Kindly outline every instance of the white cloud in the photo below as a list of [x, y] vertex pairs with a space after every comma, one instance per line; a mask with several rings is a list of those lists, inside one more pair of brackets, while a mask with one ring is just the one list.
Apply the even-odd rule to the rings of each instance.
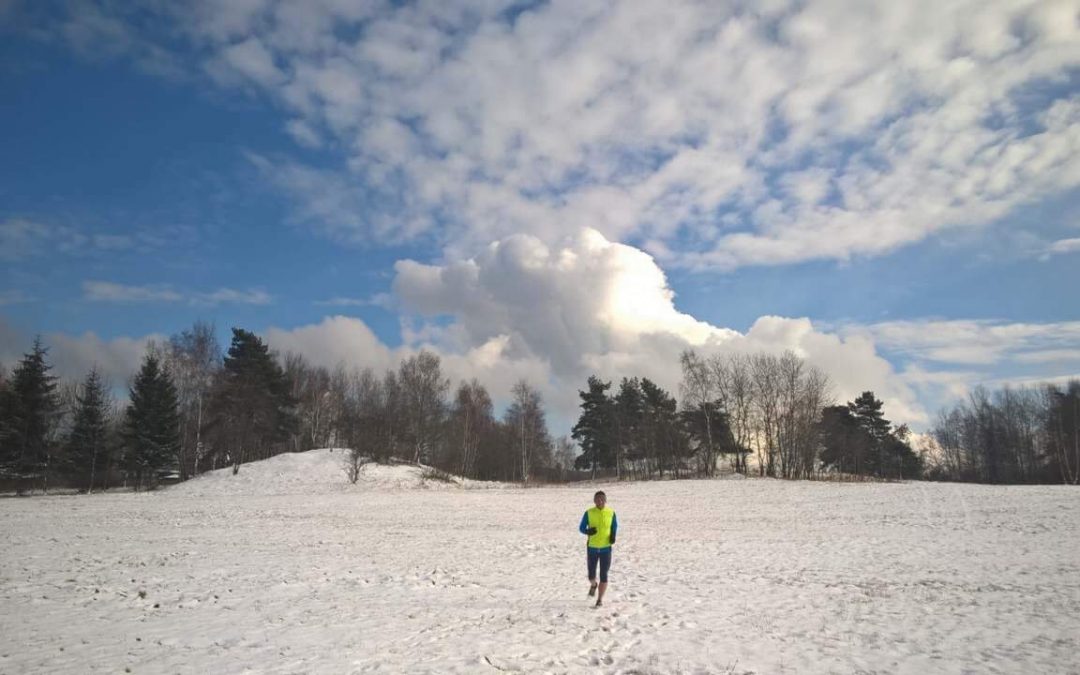
[[78, 336], [61, 333], [47, 333], [42, 340], [50, 347], [49, 357], [57, 375], [70, 379], [81, 379], [93, 367], [114, 386], [123, 387], [138, 369], [150, 343], [163, 343], [166, 339], [164, 335], [154, 334], [136, 338], [118, 337], [110, 340], [102, 339], [91, 331]]
[[126, 285], [103, 281], [83, 281], [84, 298], [91, 301], [128, 303], [157, 302], [184, 302], [195, 305], [241, 304], [266, 305], [273, 302], [272, 296], [261, 290], [241, 290], [226, 288], [221, 288], [211, 292], [181, 292], [167, 285]]
[[505, 375], [528, 372], [561, 419], [575, 419], [578, 403], [577, 391], [590, 374], [615, 379], [625, 376], [646, 376], [676, 394], [680, 377], [678, 358], [682, 349], [693, 348], [704, 354], [791, 350], [831, 376], [837, 398], [848, 401], [869, 388], [885, 401], [894, 417], [920, 423], [928, 419], [911, 388], [894, 372], [892, 366], [877, 353], [872, 339], [862, 335], [843, 336], [821, 332], [806, 318], [761, 317], [745, 334], [701, 322], [678, 310], [662, 271], [651, 257], [636, 248], [607, 241], [597, 231], [586, 231], [555, 248], [521, 234], [495, 243], [475, 258], [438, 266], [406, 261], [398, 262], [394, 290], [405, 309], [433, 318], [450, 317], [430, 330], [421, 329], [411, 344], [435, 346], [442, 354], [482, 356], [490, 379], [508, 390], [513, 379]]
[[1040, 260], [1046, 260], [1055, 255], [1060, 255], [1080, 252], [1080, 238], [1069, 238], [1059, 240], [1052, 243], [1041, 256]]
[[49, 224], [16, 217], [0, 221], [0, 260], [19, 261], [39, 256], [61, 254], [75, 256], [113, 253], [135, 249], [149, 250], [159, 246], [161, 242], [154, 242], [148, 231], [134, 235], [98, 232], [61, 225]]
[[1068, 362], [1075, 362], [1080, 361], [1080, 349], [1054, 349], [1017, 354], [1014, 358], [1017, 362], [1023, 363], [1059, 365]]
[[1024, 363], [1039, 362], [1048, 353], [1061, 354], [1063, 349], [1071, 353], [1080, 341], [1080, 321], [1035, 324], [1027, 323], [1011, 323], [989, 320], [922, 320], [887, 322], [865, 326], [848, 326], [843, 333], [869, 335], [879, 346], [922, 360], [957, 364], [992, 365], [1009, 359]]
[[[1080, 61], [1075, 5], [1069, 0], [1018, 3], [1007, 0], [929, 0], [887, 4], [845, 0], [756, 4], [630, 1], [611, 4], [553, 2], [510, 13], [511, 1], [410, 4], [316, 2], [297, 5], [248, 0], [239, 5], [214, 1], [168, 17], [216, 70], [225, 69], [272, 97], [289, 114], [288, 133], [311, 148], [324, 141], [350, 154], [340, 172], [275, 161], [269, 176], [298, 200], [301, 217], [343, 242], [385, 242], [432, 234], [466, 258], [493, 240], [524, 231], [551, 245], [587, 226], [616, 241], [648, 241], [670, 264], [720, 268], [881, 255], [954, 227], [987, 225], [1021, 205], [1080, 185], [1080, 102], [1066, 84]], [[101, 15], [95, 35], [119, 17]]]
[[310, 363], [328, 368], [334, 368], [341, 364], [349, 368], [371, 368], [380, 373], [388, 368], [396, 368], [397, 364], [393, 351], [385, 345], [380, 340], [362, 320], [339, 315], [325, 318], [321, 323], [302, 326], [294, 329], [268, 328], [265, 333], [266, 342], [275, 350], [282, 354], [293, 352], [303, 355]]
[[379, 293], [367, 298], [336, 297], [321, 301], [317, 301], [313, 304], [320, 306], [355, 307], [367, 307], [372, 306], [379, 307], [390, 310], [394, 309], [395, 301], [391, 295], [384, 293]]
[[[792, 351], [829, 375], [836, 399], [842, 403], [869, 389], [884, 400], [891, 419], [923, 427], [934, 410], [966, 396], [974, 385], [1032, 384], [1038, 382], [1063, 382], [1069, 378], [1036, 373], [1001, 375], [1020, 366], [1073, 363], [1080, 355], [1073, 347], [1080, 342], [1080, 323], [1019, 324], [990, 321], [914, 321], [843, 327], [834, 333], [823, 330], [806, 318], [760, 317], [745, 334], [700, 322], [678, 311], [659, 267], [644, 253], [589, 232], [558, 247], [548, 247], [535, 239], [519, 236], [498, 242], [476, 258], [439, 266], [400, 262], [394, 288], [405, 308], [440, 321], [418, 326], [407, 337], [408, 345], [433, 347], [463, 373], [478, 373], [497, 396], [505, 396], [514, 380], [523, 375], [541, 387], [557, 419], [573, 421], [577, 414], [577, 391], [590, 373], [609, 379], [645, 375], [675, 393], [679, 382], [678, 354], [688, 346], [706, 354]], [[898, 353], [899, 372], [883, 357], [883, 351]]]
[[[42, 342], [49, 349], [47, 360], [53, 367], [52, 374], [70, 381], [80, 381], [94, 367], [113, 387], [123, 388], [138, 369], [150, 342], [162, 343], [166, 339], [164, 335], [152, 334], [140, 337], [119, 337], [105, 340], [92, 332], [75, 335], [58, 332], [42, 334]], [[9, 372], [31, 348], [33, 339], [13, 327], [0, 316], [0, 361]]]
[[287, 132], [296, 142], [302, 146], [309, 148], [322, 148], [323, 142], [317, 131], [309, 124], [301, 119], [294, 119], [285, 124], [285, 128]]
[[256, 38], [251, 38], [224, 48], [217, 59], [207, 65], [211, 75], [227, 84], [238, 77], [243, 81], [249, 81], [264, 87], [274, 87], [286, 81], [287, 77], [275, 64], [273, 54]]
[[19, 260], [42, 252], [45, 242], [49, 239], [52, 232], [51, 228], [43, 224], [19, 218], [13, 218], [0, 222], [0, 259], [11, 261]]
[[163, 286], [139, 286], [125, 285], [102, 281], [83, 281], [84, 298], [91, 301], [114, 302], [178, 302], [184, 299], [180, 293]]
[[[279, 353], [294, 351], [323, 366], [370, 367], [380, 373], [421, 349], [432, 349], [442, 356], [445, 373], [455, 382], [476, 377], [489, 388], [498, 405], [507, 402], [513, 382], [525, 377], [543, 392], [555, 432], [564, 433], [578, 416], [578, 393], [591, 373], [613, 381], [625, 376], [648, 377], [677, 396], [680, 377], [678, 358], [683, 349], [693, 348], [703, 355], [792, 351], [829, 375], [837, 402], [846, 401], [869, 389], [885, 402], [889, 419], [921, 426], [930, 421], [928, 411], [964, 396], [972, 385], [1053, 378], [1002, 374], [1001, 364], [1046, 364], [1054, 359], [1075, 363], [1080, 323], [1012, 324], [990, 321], [906, 321], [824, 330], [806, 318], [761, 317], [744, 333], [709, 324], [680, 311], [664, 274], [653, 258], [637, 248], [609, 241], [594, 230], [585, 230], [555, 246], [522, 234], [494, 242], [476, 257], [434, 265], [401, 260], [394, 283], [394, 300], [415, 316], [403, 325], [403, 345], [387, 346], [361, 319], [334, 315], [318, 323], [291, 328], [271, 327], [263, 331], [267, 341]], [[92, 334], [69, 336], [57, 334], [45, 337], [57, 350], [57, 362], [76, 375], [94, 362], [108, 364], [109, 373], [133, 372], [150, 337], [105, 341]], [[102, 294], [139, 299], [162, 289], [103, 286]], [[0, 351], [0, 361], [12, 362], [26, 345]], [[883, 352], [899, 353], [899, 372], [882, 356]], [[0, 343], [13, 341], [0, 332]]]
[[215, 291], [207, 293], [199, 293], [191, 295], [191, 302], [195, 304], [207, 304], [211, 305], [222, 304], [240, 304], [263, 305], [272, 304], [273, 298], [263, 290], [249, 290], [245, 291], [227, 288], [221, 288]]
[[[46, 30], [56, 32], [82, 56], [92, 60], [100, 60], [130, 56], [136, 66], [153, 75], [173, 79], [180, 79], [185, 76], [181, 58], [175, 55], [168, 49], [156, 43], [153, 36], [144, 35], [133, 25], [138, 15], [147, 16], [135, 3], [122, 3], [106, 7], [89, 2], [72, 2], [65, 5], [68, 15], [61, 21], [46, 9], [43, 20], [48, 23]], [[37, 3], [25, 3], [34, 11], [41, 11]]]

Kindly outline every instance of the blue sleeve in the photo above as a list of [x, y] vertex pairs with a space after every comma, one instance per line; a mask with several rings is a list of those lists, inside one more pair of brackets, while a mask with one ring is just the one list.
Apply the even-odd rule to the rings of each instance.
[[583, 515], [579, 525], [579, 531], [583, 534], [587, 534], [588, 522], [588, 512], [586, 511]]
[[618, 524], [617, 515], [613, 514], [612, 524], [611, 529], [611, 538], [614, 539], [617, 535]]

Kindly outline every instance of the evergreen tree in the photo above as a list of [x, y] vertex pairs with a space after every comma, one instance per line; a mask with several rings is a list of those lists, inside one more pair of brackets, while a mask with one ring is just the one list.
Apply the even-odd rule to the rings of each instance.
[[647, 378], [643, 378], [641, 382], [643, 417], [643, 428], [646, 447], [645, 454], [651, 458], [650, 473], [654, 468], [662, 478], [665, 471], [677, 472], [682, 459], [689, 454], [689, 441], [684, 432], [679, 421], [676, 399], [663, 389]]
[[883, 417], [883, 402], [875, 398], [873, 391], [867, 391], [848, 404], [849, 409], [857, 421], [859, 425], [872, 439], [872, 445], [871, 450], [866, 459], [868, 473], [879, 476], [884, 474], [886, 467], [887, 459], [885, 455], [886, 446], [890, 438], [891, 422]]
[[865, 391], [853, 401], [848, 403], [848, 408], [858, 421], [860, 426], [868, 432], [876, 440], [885, 440], [891, 429], [891, 422], [883, 417], [883, 402], [877, 399], [872, 391]]
[[613, 422], [614, 411], [613, 403], [606, 392], [611, 386], [611, 382], [604, 382], [594, 375], [588, 378], [588, 392], [580, 391], [582, 413], [572, 430], [572, 438], [578, 442], [582, 450], [575, 462], [575, 469], [591, 469], [594, 474], [598, 467], [612, 467], [615, 463], [614, 451]]
[[13, 403], [10, 379], [3, 367], [0, 363], [0, 477], [6, 476], [11, 469], [8, 454], [8, 446], [10, 435], [11, 416], [9, 411]]
[[633, 462], [641, 458], [643, 441], [641, 433], [644, 412], [643, 407], [643, 395], [639, 378], [622, 378], [619, 391], [614, 398], [614, 431], [617, 477], [622, 477], [623, 466], [626, 461]]
[[847, 405], [847, 417], [836, 408], [827, 408], [823, 413], [821, 428], [824, 434], [822, 460], [826, 465], [839, 466], [844, 470], [886, 478], [911, 479], [921, 477], [922, 460], [906, 442], [907, 428], [903, 425], [896, 431], [882, 413], [883, 403], [868, 390]]
[[124, 467], [128, 474], [134, 476], [138, 486], [155, 486], [162, 475], [178, 471], [180, 442], [177, 394], [168, 372], [162, 368], [158, 359], [153, 353], [148, 353], [130, 391], [131, 403], [125, 413], [124, 428]]
[[874, 440], [852, 412], [850, 406], [830, 406], [823, 409], [819, 427], [821, 446], [820, 460], [824, 468], [848, 474], [862, 475], [867, 472], [867, 458], [874, 445]]
[[1056, 386], [1050, 386], [1045, 389], [1045, 401], [1047, 408], [1044, 424], [1044, 432], [1047, 439], [1048, 463], [1048, 478], [1052, 480], [1059, 476], [1063, 484], [1080, 485], [1080, 381], [1071, 379], [1063, 389]]
[[58, 407], [55, 391], [57, 378], [48, 374], [52, 367], [46, 362], [47, 350], [42, 344], [40, 338], [36, 338], [30, 353], [26, 354], [14, 370], [1, 406], [3, 418], [0, 422], [0, 460], [4, 472], [27, 481], [40, 480], [43, 489], [47, 490], [51, 451], [48, 438]]
[[882, 455], [884, 459], [880, 474], [883, 477], [907, 480], [920, 478], [923, 470], [923, 462], [921, 458], [908, 444], [900, 433], [891, 434], [884, 444]]
[[67, 443], [67, 455], [68, 470], [80, 480], [85, 480], [87, 492], [92, 492], [96, 476], [106, 465], [107, 435], [108, 431], [106, 419], [108, 403], [105, 386], [95, 368], [90, 371], [77, 397], [73, 425]]
[[234, 327], [232, 341], [213, 393], [213, 416], [209, 423], [215, 430], [218, 445], [227, 447], [233, 466], [233, 473], [238, 472], [240, 464], [254, 458], [270, 456], [271, 445], [287, 440], [297, 425], [294, 410], [296, 402], [292, 396], [290, 382], [268, 348], [256, 334]]

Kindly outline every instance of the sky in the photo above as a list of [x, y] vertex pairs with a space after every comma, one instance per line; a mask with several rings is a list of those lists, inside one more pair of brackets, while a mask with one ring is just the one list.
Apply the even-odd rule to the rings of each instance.
[[555, 432], [569, 430], [587, 377], [647, 376], [677, 394], [679, 353], [794, 352], [829, 376], [837, 403], [872, 389], [885, 403], [886, 416], [920, 430], [973, 388], [1080, 378], [1080, 9], [1071, 0], [873, 3], [863, 1], [663, 2], [383, 2], [376, 0], [0, 1], [0, 362], [9, 369], [41, 334], [59, 376], [80, 379], [94, 365], [119, 384], [135, 371], [148, 343], [210, 320], [226, 345], [233, 325], [258, 332], [279, 352], [297, 351], [319, 365], [385, 369], [423, 348], [436, 351], [453, 382], [476, 376], [501, 403], [522, 377], [542, 391]]

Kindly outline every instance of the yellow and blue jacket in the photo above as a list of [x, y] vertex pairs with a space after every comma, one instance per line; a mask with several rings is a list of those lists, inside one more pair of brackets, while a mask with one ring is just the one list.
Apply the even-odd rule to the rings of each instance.
[[614, 510], [609, 507], [601, 509], [592, 506], [584, 513], [579, 526], [579, 531], [585, 535], [590, 527], [596, 528], [596, 533], [589, 536], [587, 545], [589, 549], [601, 551], [610, 549], [615, 540], [618, 526], [617, 518]]

